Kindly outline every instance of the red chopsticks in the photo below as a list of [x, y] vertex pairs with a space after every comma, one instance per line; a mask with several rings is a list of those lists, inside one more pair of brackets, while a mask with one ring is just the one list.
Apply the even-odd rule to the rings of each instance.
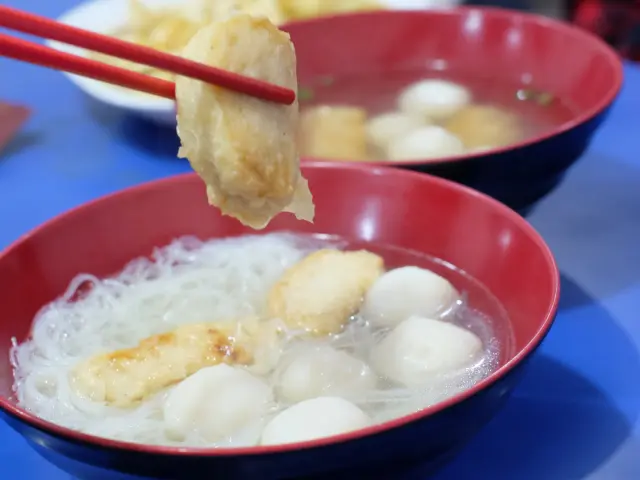
[[[189, 60], [153, 49], [63, 24], [52, 20], [8, 7], [0, 6], [0, 26], [36, 36], [53, 40], [164, 70], [180, 75], [193, 78], [264, 100], [290, 105], [295, 99], [295, 91]], [[175, 87], [173, 83], [82, 57], [59, 51], [48, 47], [0, 34], [0, 56], [2, 56], [72, 73], [132, 89], [171, 99], [175, 99]]]
[[106, 82], [112, 84], [171, 99], [175, 99], [175, 87], [174, 83], [113, 66], [93, 60], [62, 52], [40, 45], [23, 40], [0, 34], [0, 55], [38, 65], [68, 72]]

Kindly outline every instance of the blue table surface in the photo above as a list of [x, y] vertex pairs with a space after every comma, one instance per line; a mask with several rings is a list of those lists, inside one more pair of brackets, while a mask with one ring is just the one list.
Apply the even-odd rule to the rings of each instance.
[[[563, 274], [562, 296], [558, 319], [505, 409], [467, 446], [458, 458], [437, 476], [437, 480], [461, 480], [472, 478], [504, 480], [640, 479], [640, 319], [640, 130], [636, 124], [640, 110], [640, 67], [627, 64], [624, 89], [611, 114], [587, 152], [557, 191], [545, 199], [530, 219], [553, 249]], [[34, 113], [25, 130], [0, 156], [0, 248], [52, 216], [91, 199], [134, 184], [187, 171], [187, 163], [175, 158], [176, 137], [136, 121], [94, 108], [73, 85], [59, 73], [0, 58], [0, 98], [32, 106]], [[71, 478], [36, 455], [16, 433], [0, 423], [0, 478], [18, 478], [59, 480]], [[11, 0], [7, 3], [53, 17], [78, 2], [71, 0]], [[419, 470], [409, 477], [422, 479]]]

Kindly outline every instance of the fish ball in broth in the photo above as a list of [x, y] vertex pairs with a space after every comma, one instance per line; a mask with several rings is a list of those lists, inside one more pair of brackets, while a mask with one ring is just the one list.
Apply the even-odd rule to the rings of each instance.
[[337, 350], [327, 345], [314, 345], [303, 344], [279, 375], [276, 384], [280, 399], [292, 402], [296, 402], [324, 395], [347, 397], [362, 394], [375, 387], [376, 380], [375, 376], [367, 364], [343, 351]]
[[398, 99], [398, 105], [401, 111], [411, 115], [415, 115], [436, 121], [440, 121], [450, 117], [461, 109], [471, 101], [471, 94], [465, 87], [449, 81], [432, 79], [419, 81], [411, 85], [401, 92]]
[[[187, 437], [191, 432], [209, 441], [214, 442], [228, 437], [244, 428], [259, 427], [261, 418], [265, 415], [273, 398], [271, 388], [263, 381], [243, 369], [222, 364], [202, 369], [180, 383], [170, 391], [164, 405], [163, 412], [168, 436], [180, 439]], [[248, 443], [255, 443], [259, 436], [258, 432], [253, 441]]]
[[427, 121], [415, 115], [409, 115], [402, 112], [388, 112], [374, 117], [369, 120], [367, 124], [367, 131], [368, 139], [371, 145], [380, 150], [385, 151], [393, 140], [423, 125], [427, 124]]
[[367, 427], [372, 423], [370, 418], [362, 410], [352, 403], [339, 397], [331, 397], [327, 396], [306, 400], [296, 404], [284, 410], [274, 417], [265, 427], [262, 433], [261, 445], [272, 445], [302, 442], [341, 434]]
[[391, 270], [382, 275], [367, 292], [363, 305], [360, 311], [364, 318], [377, 327], [394, 327], [411, 316], [416, 315], [427, 317], [435, 317], [452, 309], [459, 300], [459, 293], [446, 279], [427, 269], [411, 266], [407, 266]]
[[372, 365], [377, 372], [389, 379], [409, 387], [416, 387], [424, 385], [443, 376], [459, 373], [464, 369], [472, 366], [482, 358], [483, 346], [482, 341], [474, 333], [451, 323], [417, 316], [413, 316], [398, 325], [372, 349], [371, 358]]
[[392, 161], [401, 161], [423, 159], [435, 159], [443, 157], [461, 155], [465, 153], [464, 144], [454, 135], [445, 129], [441, 127], [433, 125], [423, 127], [413, 130], [391, 142], [387, 152], [388, 159]]

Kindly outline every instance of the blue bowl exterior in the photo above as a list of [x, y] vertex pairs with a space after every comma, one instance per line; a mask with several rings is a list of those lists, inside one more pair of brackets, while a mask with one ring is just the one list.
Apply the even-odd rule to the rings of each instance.
[[471, 159], [446, 163], [409, 165], [405, 167], [410, 169], [443, 177], [471, 187], [495, 198], [518, 212], [525, 214], [540, 200], [560, 184], [567, 170], [578, 160], [588, 147], [594, 134], [606, 118], [611, 108], [610, 105], [597, 115], [567, 131], [538, 142], [499, 153], [492, 153]]

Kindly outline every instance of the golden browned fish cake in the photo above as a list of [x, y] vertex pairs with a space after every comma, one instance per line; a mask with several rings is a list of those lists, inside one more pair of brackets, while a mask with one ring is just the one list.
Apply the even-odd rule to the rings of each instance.
[[362, 302], [364, 294], [384, 271], [384, 262], [381, 257], [365, 250], [357, 251], [343, 251], [324, 249], [312, 253], [288, 269], [270, 291], [268, 298], [268, 309], [271, 316], [282, 320], [291, 329], [300, 329], [316, 335], [336, 334], [343, 330], [351, 315], [355, 314]]
[[468, 149], [504, 146], [518, 141], [523, 136], [522, 127], [517, 116], [513, 114], [491, 106], [475, 104], [465, 107], [448, 120], [443, 126], [459, 138]]
[[[298, 103], [282, 105], [257, 99], [199, 81], [179, 76], [176, 80], [176, 89], [178, 133], [181, 140], [180, 157], [186, 157], [206, 185], [209, 202], [220, 209], [222, 213], [236, 218], [244, 224], [257, 229], [265, 227], [274, 216], [283, 211], [293, 212], [299, 219], [313, 221], [314, 207], [307, 181], [301, 176], [297, 143]], [[266, 18], [255, 18], [247, 14], [234, 14], [200, 30], [192, 37], [182, 53], [186, 58], [297, 90], [296, 59], [293, 45], [288, 34], [281, 31]]]
[[346, 106], [316, 106], [303, 111], [300, 124], [301, 152], [303, 156], [340, 160], [364, 161], [368, 159], [368, 147], [366, 126], [367, 122], [367, 112], [362, 108]]
[[170, 332], [154, 335], [143, 340], [135, 347], [96, 355], [77, 365], [71, 375], [71, 385], [78, 394], [89, 399], [122, 408], [130, 407], [206, 367], [224, 363], [249, 366], [254, 364], [254, 353], [258, 354], [261, 360], [270, 360], [267, 350], [258, 350], [263, 339], [273, 342], [273, 337], [268, 330], [274, 324], [260, 323], [253, 319], [237, 322], [224, 322], [192, 324], [181, 326]]

